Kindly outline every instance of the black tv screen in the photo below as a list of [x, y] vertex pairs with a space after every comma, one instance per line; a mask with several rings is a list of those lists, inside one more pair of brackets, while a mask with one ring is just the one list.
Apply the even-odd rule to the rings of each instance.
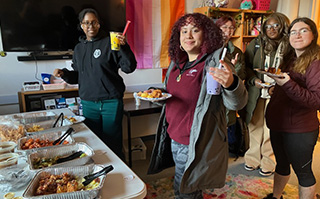
[[3, 50], [6, 51], [25, 51], [29, 52], [56, 51], [64, 51], [73, 50], [75, 46], [79, 41], [78, 39], [81, 34], [85, 34], [79, 29], [79, 24], [78, 15], [81, 10], [85, 8], [93, 8], [97, 10], [101, 19], [101, 28], [107, 32], [111, 30], [116, 31], [123, 31], [126, 22], [125, 17], [125, 0], [0, 0], [0, 22]]

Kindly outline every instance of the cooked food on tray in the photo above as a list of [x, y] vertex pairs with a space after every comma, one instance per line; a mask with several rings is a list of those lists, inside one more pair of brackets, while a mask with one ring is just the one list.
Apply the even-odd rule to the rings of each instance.
[[138, 96], [146, 98], [159, 98], [163, 96], [162, 93], [162, 91], [158, 89], [154, 89], [156, 90], [151, 90], [143, 91], [143, 92], [141, 91], [137, 93]]
[[[38, 139], [40, 138], [34, 139], [31, 138], [26, 141], [26, 142], [22, 144], [21, 149], [25, 150], [26, 149], [40, 148], [42, 147], [53, 146], [54, 139], [53, 141], [51, 141], [47, 140], [49, 139], [42, 140]], [[67, 144], [70, 142], [66, 141], [63, 141], [62, 145], [63, 144]], [[59, 143], [55, 144], [57, 145], [61, 144]]]
[[280, 75], [281, 73], [281, 69], [280, 68], [276, 69], [276, 68], [271, 67], [266, 70], [262, 69], [254, 69], [258, 72], [263, 73], [269, 73], [277, 75]]
[[69, 120], [69, 121], [73, 123], [77, 122], [77, 119], [75, 117], [69, 116], [64, 116], [64, 118]]
[[12, 141], [17, 142], [17, 140], [25, 135], [25, 131], [23, 126], [21, 125], [0, 125], [0, 140], [4, 142], [5, 141]]
[[34, 126], [27, 128], [27, 132], [35, 132], [42, 131], [45, 129], [39, 125], [35, 124], [32, 125]]
[[271, 67], [269, 68], [267, 69], [269, 70], [265, 71], [273, 74], [277, 74], [277, 75], [281, 74], [281, 69], [280, 68], [276, 69], [276, 68]]
[[[52, 158], [48, 158], [44, 157], [40, 158], [36, 158], [32, 163], [34, 168], [37, 169], [39, 169], [52, 166], [52, 165], [64, 162], [70, 160], [72, 160], [76, 158], [81, 158], [87, 156], [86, 153], [82, 152], [81, 155], [79, 152], [79, 156], [71, 157], [75, 155], [74, 154], [73, 154], [70, 156], [66, 156], [64, 157], [60, 156], [56, 156]], [[76, 153], [75, 154], [76, 155], [77, 155]]]
[[73, 191], [89, 190], [93, 189], [99, 186], [100, 180], [100, 178], [97, 178], [91, 182], [91, 183], [86, 186], [83, 186], [82, 182], [85, 180], [82, 178], [79, 179], [78, 177], [67, 173], [63, 173], [62, 175], [55, 175], [48, 173], [47, 174], [40, 178], [38, 186], [35, 191], [34, 195], [45, 195], [58, 193], [75, 192]]

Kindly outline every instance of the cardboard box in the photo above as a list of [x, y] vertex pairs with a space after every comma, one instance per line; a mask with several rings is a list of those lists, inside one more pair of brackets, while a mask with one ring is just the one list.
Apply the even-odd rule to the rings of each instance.
[[[132, 157], [132, 161], [137, 160], [145, 160], [146, 158], [146, 149], [147, 149], [141, 138], [133, 138], [131, 141]], [[129, 161], [129, 157], [128, 150], [127, 142], [124, 143], [124, 148], [126, 161]]]

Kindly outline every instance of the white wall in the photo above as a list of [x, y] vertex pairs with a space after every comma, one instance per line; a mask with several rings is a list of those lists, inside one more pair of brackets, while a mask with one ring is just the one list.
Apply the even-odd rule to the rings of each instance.
[[[66, 67], [66, 60], [35, 61], [29, 61], [21, 62], [17, 60], [17, 56], [26, 56], [28, 53], [18, 52], [7, 52], [7, 57], [0, 57], [0, 114], [7, 114], [12, 111], [16, 112], [19, 110], [17, 105], [18, 101], [17, 92], [21, 90], [23, 81], [35, 81], [36, 77], [41, 80], [41, 73], [52, 73], [55, 68], [61, 68]], [[130, 74], [125, 74], [121, 72], [119, 73], [124, 79], [128, 91], [134, 91], [142, 89], [148, 85], [161, 84], [162, 78], [162, 69], [145, 69], [137, 70]], [[10, 111], [7, 110], [7, 105], [11, 104]], [[16, 105], [16, 109], [11, 106]], [[2, 44], [1, 37], [0, 42]], [[2, 45], [0, 49], [2, 51]]]

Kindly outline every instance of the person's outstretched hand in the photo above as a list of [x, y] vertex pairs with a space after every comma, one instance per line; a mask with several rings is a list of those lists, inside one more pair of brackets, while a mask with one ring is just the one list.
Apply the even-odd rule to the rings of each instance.
[[282, 86], [283, 85], [291, 79], [289, 75], [288, 74], [284, 72], [285, 73], [281, 73], [282, 77], [268, 76], [274, 79], [279, 86]]
[[55, 69], [53, 73], [54, 76], [57, 77], [61, 77], [65, 74], [64, 73], [61, 69]]
[[235, 65], [237, 63], [239, 54], [238, 52], [233, 59], [231, 61], [232, 64]]
[[234, 79], [233, 74], [231, 68], [225, 61], [221, 60], [219, 62], [221, 63], [223, 67], [222, 66], [220, 70], [218, 67], [210, 67], [210, 69], [209, 73], [213, 78], [215, 80], [219, 83], [225, 88], [228, 88], [233, 83]]

